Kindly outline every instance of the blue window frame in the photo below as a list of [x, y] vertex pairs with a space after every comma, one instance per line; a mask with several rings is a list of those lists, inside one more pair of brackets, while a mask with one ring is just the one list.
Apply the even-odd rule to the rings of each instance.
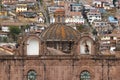
[[32, 70], [28, 72], [28, 76], [27, 77], [28, 79], [26, 80], [37, 80], [36, 77], [37, 75], [35, 71]]
[[90, 73], [88, 71], [84, 71], [82, 72], [81, 72], [80, 76], [80, 80], [90, 80]]

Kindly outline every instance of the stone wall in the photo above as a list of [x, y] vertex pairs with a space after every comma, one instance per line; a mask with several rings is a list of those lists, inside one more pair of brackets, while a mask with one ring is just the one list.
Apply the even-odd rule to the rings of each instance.
[[0, 58], [0, 80], [27, 80], [27, 73], [31, 70], [32, 70], [36, 71], [37, 75], [37, 80], [80, 80], [80, 73], [83, 71], [87, 70], [90, 74], [91, 80], [119, 80], [120, 70], [119, 71], [120, 65], [119, 67], [120, 61], [120, 60], [115, 58], [111, 59], [107, 58], [100, 59], [96, 59], [92, 57], [89, 58], [83, 57], [76, 58], [76, 59], [72, 57], [64, 58], [58, 58], [54, 56], [53, 57], [52, 59], [45, 57], [44, 58], [40, 57], [23, 57], [25, 58], [19, 57], [14, 57], [10, 56], [12, 57], [4, 57]]

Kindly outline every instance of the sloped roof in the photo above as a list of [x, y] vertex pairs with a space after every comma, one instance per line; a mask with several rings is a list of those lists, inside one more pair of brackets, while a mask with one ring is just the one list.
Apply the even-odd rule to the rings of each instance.
[[59, 50], [53, 48], [47, 47], [48, 50], [50, 55], [65, 55], [67, 54]]
[[58, 10], [57, 8], [55, 12], [65, 12], [65, 10], [61, 8], [58, 8]]
[[14, 54], [12, 49], [1, 47], [0, 48], [0, 55], [13, 55]]

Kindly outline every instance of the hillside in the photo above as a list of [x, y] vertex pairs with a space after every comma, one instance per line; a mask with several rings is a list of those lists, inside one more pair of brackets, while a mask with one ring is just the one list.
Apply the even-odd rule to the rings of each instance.
[[93, 0], [80, 0], [81, 3], [86, 4], [90, 4], [91, 5]]

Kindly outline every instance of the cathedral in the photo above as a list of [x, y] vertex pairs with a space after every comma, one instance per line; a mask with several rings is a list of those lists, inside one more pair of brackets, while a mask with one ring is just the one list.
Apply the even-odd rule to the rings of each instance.
[[48, 25], [50, 26], [47, 28], [40, 34], [31, 33], [27, 34], [22, 34], [19, 37], [18, 43], [13, 51], [0, 49], [0, 80], [120, 80], [119, 76], [120, 74], [119, 68], [120, 68], [119, 63], [120, 65], [120, 58], [119, 51], [115, 51], [115, 52], [116, 53], [112, 54], [105, 52], [108, 54], [104, 54], [99, 51], [99, 40], [93, 37], [91, 34], [87, 33], [81, 33], [69, 26], [61, 22], [64, 20], [63, 17], [65, 15], [61, 15], [60, 16], [61, 12], [55, 15], [55, 16], [60, 15], [58, 18], [56, 19], [58, 22]]

